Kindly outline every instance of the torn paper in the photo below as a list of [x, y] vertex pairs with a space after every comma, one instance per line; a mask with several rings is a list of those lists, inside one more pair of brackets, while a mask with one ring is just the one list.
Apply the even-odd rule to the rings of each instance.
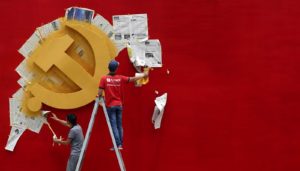
[[161, 48], [160, 41], [156, 39], [152, 40], [148, 40], [144, 42], [133, 41], [129, 42], [128, 46], [127, 47], [130, 52], [130, 59], [132, 63], [136, 66], [144, 66], [153, 68], [156, 67], [162, 67], [162, 53]]
[[113, 36], [113, 28], [111, 24], [103, 17], [101, 15], [97, 14], [92, 20], [92, 24], [99, 28], [100, 29], [110, 38]]
[[154, 125], [155, 130], [156, 129], [160, 128], [163, 115], [167, 100], [167, 93], [166, 93], [161, 96], [156, 98], [155, 101], [156, 107], [155, 105], [154, 111], [152, 117], [152, 121]]
[[11, 130], [7, 143], [5, 147], [5, 149], [9, 151], [13, 151], [15, 147], [16, 144], [21, 136], [25, 130], [24, 128], [20, 128], [20, 127], [13, 126], [11, 129]]

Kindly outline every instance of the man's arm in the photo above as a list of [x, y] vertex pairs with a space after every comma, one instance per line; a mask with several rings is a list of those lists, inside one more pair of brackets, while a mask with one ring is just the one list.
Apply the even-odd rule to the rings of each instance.
[[51, 118], [56, 121], [65, 126], [70, 127], [70, 126], [67, 122], [67, 121], [59, 119], [56, 115], [57, 114], [52, 113], [53, 116]]
[[54, 142], [58, 144], [60, 144], [67, 145], [71, 143], [71, 139], [69, 139], [69, 138], [65, 141], [60, 138], [61, 139], [54, 138], [53, 141]]
[[141, 75], [136, 76], [132, 77], [129, 78], [129, 82], [134, 82], [143, 78], [145, 78], [149, 76], [149, 72], [146, 72]]
[[103, 94], [104, 89], [103, 88], [99, 88], [98, 91], [98, 95], [100, 98]]

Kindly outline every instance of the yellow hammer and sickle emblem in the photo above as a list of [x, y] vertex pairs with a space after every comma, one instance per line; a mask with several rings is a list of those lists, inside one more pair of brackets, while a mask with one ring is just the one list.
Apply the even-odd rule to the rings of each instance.
[[66, 52], [69, 47], [74, 43], [74, 39], [67, 34], [56, 37], [48, 41], [45, 41], [41, 47], [30, 58], [31, 62], [32, 62], [45, 72], [47, 72], [54, 66], [58, 68], [62, 72], [80, 88], [79, 91], [68, 93], [60, 93], [49, 90], [38, 83], [33, 83], [28, 89], [31, 93], [34, 96], [28, 100], [27, 107], [33, 112], [41, 109], [42, 103], [55, 108], [62, 109], [74, 109], [85, 105], [93, 101], [97, 94], [99, 81], [101, 76], [107, 73], [107, 63], [116, 56], [114, 45], [104, 33], [96, 30], [91, 30], [91, 26], [84, 25], [73, 22], [66, 21], [65, 29], [68, 29], [82, 36], [89, 45], [95, 60], [94, 74], [92, 75], [88, 72], [79, 64], [70, 57]]

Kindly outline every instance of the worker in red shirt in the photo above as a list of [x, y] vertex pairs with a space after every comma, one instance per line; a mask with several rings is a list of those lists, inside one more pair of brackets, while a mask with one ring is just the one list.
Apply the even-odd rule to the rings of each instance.
[[[119, 150], [123, 149], [123, 138], [122, 117], [123, 93], [124, 85], [130, 82], [134, 82], [138, 80], [143, 78], [148, 77], [149, 73], [143, 73], [143, 74], [139, 76], [129, 77], [121, 75], [117, 75], [116, 72], [119, 66], [119, 62], [115, 60], [111, 60], [108, 66], [109, 71], [108, 75], [103, 76], [101, 79], [99, 87], [99, 96], [101, 96], [104, 90], [105, 96], [105, 103], [109, 117], [113, 132], [116, 143]], [[111, 148], [112, 151], [115, 148]]]

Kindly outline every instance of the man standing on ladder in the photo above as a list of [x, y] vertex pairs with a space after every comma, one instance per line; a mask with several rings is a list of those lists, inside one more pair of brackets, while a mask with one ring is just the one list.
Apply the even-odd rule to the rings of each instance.
[[[104, 90], [105, 96], [105, 104], [107, 108], [107, 111], [113, 132], [116, 143], [119, 150], [123, 150], [123, 137], [122, 116], [123, 94], [124, 84], [126, 84], [130, 82], [134, 82], [140, 79], [148, 77], [149, 73], [144, 73], [139, 76], [131, 77], [129, 77], [121, 75], [117, 75], [116, 72], [119, 66], [119, 62], [115, 60], [111, 60], [108, 66], [109, 71], [108, 75], [103, 76], [101, 79], [99, 87], [99, 96], [101, 96]], [[115, 148], [111, 148], [112, 151]]]

